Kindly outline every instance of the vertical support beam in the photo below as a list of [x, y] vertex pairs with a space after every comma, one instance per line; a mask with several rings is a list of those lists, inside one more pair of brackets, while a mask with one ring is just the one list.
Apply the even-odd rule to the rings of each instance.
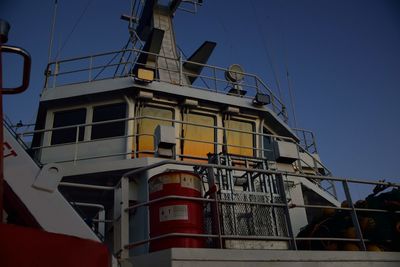
[[290, 248], [293, 250], [297, 250], [297, 246], [296, 241], [294, 234], [290, 216], [289, 209], [288, 201], [287, 200], [283, 177], [280, 173], [276, 175], [279, 194], [282, 199], [284, 206], [285, 204], [284, 210], [286, 222], [286, 226], [289, 237], [291, 238], [290, 243]]
[[182, 52], [180, 52], [179, 55], [179, 85], [182, 86], [183, 72], [183, 67], [182, 56]]
[[0, 142], [1, 146], [0, 155], [0, 223], [3, 223], [3, 206], [4, 178], [4, 171], [3, 166], [4, 154], [3, 149], [4, 151], [3, 134], [3, 95], [2, 70], [2, 44], [3, 38], [0, 37], [0, 118], [1, 122], [0, 131]]
[[77, 160], [78, 154], [78, 147], [79, 139], [80, 131], [80, 127], [78, 126], [76, 126], [76, 137], [75, 142], [74, 157], [73, 162], [75, 166]]
[[219, 205], [217, 191], [217, 186], [215, 182], [215, 177], [214, 170], [212, 167], [208, 167], [207, 170], [207, 175], [209, 186], [210, 197], [215, 201], [209, 204], [213, 205], [211, 206], [212, 218], [212, 223], [213, 233], [215, 233], [215, 231], [218, 236], [217, 245], [217, 247], [222, 248], [223, 248], [223, 244], [221, 226], [221, 221]]
[[346, 180], [342, 182], [346, 199], [348, 202], [350, 208], [352, 209], [351, 214], [353, 225], [354, 225], [357, 236], [357, 237], [360, 241], [359, 243], [362, 250], [365, 251], [366, 251], [366, 246], [364, 242], [362, 233], [357, 216], [357, 214], [353, 203], [352, 200], [347, 180]]
[[121, 200], [120, 204], [121, 208], [120, 228], [121, 226], [120, 246], [122, 251], [121, 252], [120, 256], [121, 260], [127, 260], [129, 257], [129, 250], [124, 248], [128, 243], [129, 245], [129, 212], [130, 211], [126, 210], [129, 206], [129, 178], [125, 176], [121, 178]]

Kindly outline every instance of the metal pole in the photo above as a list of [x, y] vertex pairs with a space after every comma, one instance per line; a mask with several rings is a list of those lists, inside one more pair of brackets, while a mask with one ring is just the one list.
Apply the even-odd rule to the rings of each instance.
[[292, 250], [297, 250], [296, 238], [293, 231], [293, 226], [291, 221], [289, 209], [289, 205], [287, 200], [285, 188], [284, 184], [283, 175], [278, 174], [280, 175], [276, 175], [277, 183], [278, 181], [278, 186], [279, 194], [282, 200], [283, 204], [285, 204], [284, 211], [286, 222], [286, 226], [288, 234], [288, 237], [291, 238], [290, 242], [290, 246]]
[[3, 41], [2, 43], [2, 38], [0, 38], [0, 117], [1, 121], [0, 134], [0, 141], [2, 148], [0, 152], [0, 223], [4, 222], [3, 221], [3, 200], [4, 188], [3, 186], [4, 182], [3, 163], [4, 158], [3, 149], [4, 143], [3, 138], [3, 105], [2, 101], [3, 95], [2, 90], [3, 92], [2, 75], [2, 47]]
[[361, 228], [358, 220], [357, 213], [355, 209], [354, 205], [352, 201], [351, 195], [347, 180], [343, 181], [342, 182], [344, 191], [346, 198], [346, 199], [348, 202], [349, 207], [352, 209], [351, 214], [352, 221], [358, 238], [360, 242], [359, 241], [362, 250], [365, 251], [367, 251], [365, 243], [363, 239], [363, 236]]
[[182, 54], [182, 52], [180, 52], [179, 57], [179, 85], [182, 86], [183, 72]]

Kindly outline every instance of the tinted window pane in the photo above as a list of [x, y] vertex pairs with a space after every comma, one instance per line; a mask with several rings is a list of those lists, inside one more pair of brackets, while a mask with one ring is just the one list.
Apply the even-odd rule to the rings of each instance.
[[[117, 103], [119, 104], [106, 105], [102, 106], [94, 107], [93, 112], [93, 122], [99, 122], [111, 120], [121, 119], [126, 117], [126, 103]], [[125, 135], [125, 120], [120, 122], [114, 122], [96, 125], [92, 125], [91, 139], [95, 139], [106, 138]]]
[[[246, 156], [253, 156], [253, 151], [252, 147], [254, 147], [253, 136], [251, 133], [244, 133], [238, 131], [252, 132], [253, 130], [253, 124], [250, 122], [239, 121], [233, 120], [227, 120], [223, 123], [225, 123], [227, 142], [228, 153], [237, 155]], [[232, 131], [236, 129], [237, 131]]]
[[[215, 132], [214, 128], [212, 128], [194, 125], [185, 124], [181, 127], [183, 127], [183, 137], [191, 140], [184, 140], [183, 145], [183, 154], [191, 156], [207, 158], [207, 153], [215, 153], [214, 144], [205, 142], [215, 142]], [[215, 121], [214, 117], [197, 114], [184, 114], [184, 121], [199, 124], [207, 126], [215, 126]], [[197, 141], [191, 141], [195, 139]]]
[[[86, 109], [82, 108], [83, 109], [78, 109], [66, 111], [56, 112], [54, 114], [53, 128], [54, 128], [84, 124], [86, 120]], [[75, 142], [76, 141], [77, 127], [71, 127], [71, 128], [56, 130], [52, 131], [51, 143], [52, 145], [59, 144]], [[82, 141], [84, 137], [84, 133], [85, 127], [79, 127], [79, 136], [78, 141]]]
[[155, 150], [154, 149], [154, 132], [156, 127], [159, 125], [173, 126], [173, 122], [161, 120], [156, 118], [167, 119], [173, 119], [173, 112], [168, 109], [164, 109], [156, 107], [152, 107], [148, 106], [143, 108], [141, 115], [144, 116], [150, 116], [155, 118], [145, 118], [139, 121], [138, 130], [139, 137], [138, 138], [138, 151], [148, 151], [148, 152], [140, 153], [138, 157], [148, 157], [149, 155], [153, 155], [153, 152], [149, 152]]
[[[265, 136], [264, 134], [263, 139], [263, 151], [264, 157], [268, 159], [269, 160], [274, 160], [274, 155], [272, 138], [269, 136]], [[263, 128], [263, 133], [266, 134], [272, 134], [265, 128]]]

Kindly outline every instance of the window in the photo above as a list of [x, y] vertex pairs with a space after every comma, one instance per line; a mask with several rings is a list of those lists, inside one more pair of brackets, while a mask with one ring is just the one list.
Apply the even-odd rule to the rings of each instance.
[[155, 118], [146, 118], [139, 120], [138, 125], [138, 131], [137, 146], [139, 153], [138, 157], [148, 157], [155, 154], [151, 151], [154, 151], [154, 134], [155, 128], [159, 125], [173, 126], [173, 122], [162, 120], [163, 119], [173, 119], [173, 111], [168, 109], [157, 107], [147, 106], [141, 109], [141, 116], [147, 116]]
[[[53, 128], [78, 125], [80, 124], [84, 124], [86, 120], [86, 111], [85, 107], [80, 109], [77, 109], [65, 111], [56, 112], [54, 113]], [[61, 144], [66, 143], [71, 143], [76, 141], [77, 133], [77, 127], [71, 127], [65, 129], [55, 130], [52, 132], [51, 141], [51, 145]], [[83, 140], [84, 136], [85, 127], [79, 127], [79, 135], [78, 140], [81, 141]]]
[[224, 122], [226, 130], [226, 134], [227, 150], [229, 154], [232, 154], [244, 156], [253, 156], [254, 139], [252, 133], [245, 133], [248, 132], [253, 132], [253, 123], [244, 121], [234, 120], [225, 120]]
[[[93, 108], [93, 122], [102, 122], [111, 120], [122, 119], [126, 117], [126, 103], [119, 103], [115, 104], [99, 106]], [[92, 140], [97, 139], [121, 136], [125, 135], [125, 121], [120, 121], [118, 122], [113, 122], [101, 124], [94, 125], [92, 126], [91, 137]]]
[[184, 114], [184, 121], [198, 124], [205, 125], [201, 126], [187, 124], [183, 124], [183, 132], [182, 134], [183, 138], [188, 139], [183, 141], [182, 150], [182, 154], [188, 156], [206, 158], [208, 153], [215, 153], [215, 145], [208, 142], [215, 142], [215, 128], [205, 127], [203, 126], [215, 126], [215, 117], [204, 115], [191, 113], [189, 114]]
[[[273, 141], [271, 136], [269, 136], [263, 135], [263, 157], [269, 160], [275, 160], [273, 146]], [[272, 134], [270, 131], [265, 128], [263, 128], [263, 134]]]

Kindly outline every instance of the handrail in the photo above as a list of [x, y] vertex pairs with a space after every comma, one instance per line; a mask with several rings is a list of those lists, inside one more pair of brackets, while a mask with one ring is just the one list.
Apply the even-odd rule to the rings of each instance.
[[[170, 119], [152, 116], [138, 116], [136, 117], [130, 117], [105, 121], [79, 124], [70, 126], [57, 127], [25, 132], [20, 134], [22, 136], [38, 134], [68, 129], [76, 129], [76, 135], [75, 142], [59, 144], [55, 145], [47, 144], [39, 146], [31, 147], [31, 150], [36, 151], [47, 148], [52, 147], [64, 146], [74, 144], [76, 147], [74, 156], [70, 161], [84, 160], [109, 157], [126, 155], [147, 152], [154, 153], [154, 151], [141, 151], [123, 152], [115, 154], [109, 154], [102, 156], [95, 156], [83, 158], [78, 158], [77, 147], [79, 144], [90, 143], [99, 141], [99, 139], [79, 141], [78, 136], [79, 129], [96, 125], [103, 125], [117, 122], [138, 121], [145, 119], [152, 119], [184, 125], [189, 125], [202, 127], [216, 130], [217, 135], [222, 134], [220, 131], [225, 132], [233, 132], [249, 134], [255, 137], [267, 136], [273, 140], [283, 140], [295, 144], [299, 152], [301, 151], [308, 155], [314, 162], [314, 166], [310, 166], [300, 158], [300, 153], [299, 154], [299, 166], [303, 163], [317, 173], [319, 173], [318, 169], [322, 168], [326, 171], [326, 175], [330, 175], [331, 173], [327, 167], [297, 143], [293, 138], [271, 134], [261, 133], [253, 131], [247, 131], [212, 125], [206, 125], [187, 121], [183, 121], [174, 119]], [[270, 149], [266, 149], [261, 146], [253, 145], [255, 146], [247, 146], [232, 144], [227, 144], [223, 142], [219, 142], [217, 137], [212, 142], [192, 139], [188, 139], [184, 137], [178, 136], [176, 140], [184, 140], [202, 143], [213, 144], [220, 147], [227, 146], [234, 148], [238, 148], [251, 149], [257, 153], [264, 153], [264, 151], [270, 151]], [[126, 138], [137, 138], [144, 135], [151, 136], [154, 138], [154, 134], [142, 134], [135, 133], [126, 135], [106, 138], [108, 140]], [[334, 191], [330, 192], [320, 184], [318, 184], [323, 190], [328, 192], [334, 196], [336, 195]], [[179, 154], [178, 157], [185, 156]], [[302, 172], [301, 167], [298, 171]], [[69, 161], [60, 161], [64, 163]]]
[[[221, 169], [230, 170], [243, 170], [263, 174], [274, 174], [277, 179], [283, 179], [284, 176], [291, 176], [307, 178], [312, 177], [316, 179], [329, 179], [329, 180], [342, 183], [346, 201], [349, 203], [349, 207], [343, 206], [339, 206], [307, 204], [293, 202], [289, 203], [285, 202], [272, 202], [258, 201], [254, 199], [235, 200], [231, 199], [217, 198], [208, 199], [199, 197], [191, 197], [175, 195], [162, 196], [158, 198], [150, 200], [145, 200], [134, 204], [121, 207], [121, 212], [125, 212], [124, 220], [129, 220], [129, 214], [135, 214], [135, 210], [139, 208], [144, 208], [148, 209], [154, 204], [158, 202], [170, 200], [194, 201], [205, 204], [228, 205], [227, 207], [231, 207], [234, 205], [245, 205], [270, 207], [274, 209], [323, 209], [328, 208], [351, 216], [356, 233], [356, 237], [319, 236], [303, 237], [295, 236], [292, 231], [282, 232], [272, 232], [272, 235], [243, 234], [237, 233], [215, 232], [211, 229], [202, 233], [193, 234], [189, 233], [171, 233], [149, 236], [134, 242], [129, 242], [121, 244], [123, 250], [130, 250], [138, 246], [144, 245], [160, 239], [171, 237], [181, 237], [204, 238], [219, 240], [235, 239], [242, 240], [253, 240], [298, 242], [299, 241], [327, 241], [350, 242], [357, 242], [360, 246], [361, 250], [367, 250], [366, 243], [371, 241], [363, 237], [363, 233], [361, 229], [359, 216], [366, 212], [372, 212], [392, 214], [400, 214], [400, 211], [396, 211], [379, 208], [364, 208], [354, 206], [350, 193], [348, 184], [353, 183], [373, 185], [380, 185], [384, 187], [396, 187], [400, 189], [400, 184], [387, 182], [356, 179], [357, 178], [340, 177], [310, 176], [311, 175], [289, 173], [285, 171], [277, 171], [261, 169], [246, 168], [235, 166], [229, 166], [216, 164], [185, 162], [173, 160], [165, 160], [144, 167], [131, 170], [123, 174], [122, 178], [117, 186], [122, 188], [129, 185], [126, 181], [142, 177], [141, 173], [166, 165], [192, 166], [196, 169], [212, 170], [212, 171]], [[290, 220], [286, 220], [286, 227], [292, 229], [293, 225], [290, 222]], [[297, 246], [289, 246], [288, 249], [298, 250]], [[241, 191], [235, 191], [232, 193], [237, 193], [241, 192], [250, 194], [253, 192]], [[219, 219], [211, 216], [211, 220], [217, 220]], [[125, 222], [121, 225], [132, 225]], [[290, 216], [289, 212], [288, 214], [284, 216]], [[124, 233], [130, 230], [126, 229]]]
[[[318, 153], [315, 136], [313, 132], [313, 131], [305, 129], [299, 128], [292, 128], [295, 132], [299, 134], [300, 141], [304, 143], [304, 148], [311, 153]], [[311, 142], [309, 145], [308, 140], [308, 138], [307, 137], [311, 138]], [[309, 150], [313, 147], [313, 151]]]
[[[78, 82], [89, 82], [93, 81], [92, 76], [92, 70], [101, 69], [100, 74], [104, 69], [113, 67], [118, 68], [121, 66], [128, 64], [132, 66], [136, 66], [146, 65], [136, 61], [138, 57], [127, 57], [133, 59], [129, 61], [113, 63], [114, 58], [106, 64], [94, 65], [94, 59], [128, 53], [139, 55], [144, 54], [150, 55], [159, 59], [176, 61], [179, 66], [178, 68], [164, 67], [160, 67], [157, 63], [155, 68], [179, 75], [179, 85], [200, 89], [210, 90], [210, 88], [204, 88], [203, 86], [187, 83], [182, 83], [182, 75], [190, 76], [194, 74], [189, 72], [185, 72], [182, 68], [184, 64], [189, 64], [199, 66], [203, 68], [203, 72], [210, 70], [211, 74], [197, 75], [203, 79], [207, 79], [213, 81], [214, 90], [218, 93], [226, 94], [225, 89], [227, 85], [232, 84], [224, 78], [224, 74], [228, 69], [211, 65], [164, 56], [157, 54], [140, 50], [135, 48], [127, 49], [101, 53], [88, 56], [78, 57], [52, 62], [47, 65], [45, 73], [46, 75], [45, 88], [49, 89], [50, 83], [54, 87], [57, 85], [56, 78], [61, 75], [88, 72], [89, 79], [76, 78], [65, 83], [70, 84]], [[272, 110], [287, 123], [288, 117], [285, 106], [281, 99], [280, 100], [258, 75], [243, 72], [239, 72], [245, 77], [240, 84], [242, 87], [250, 89], [256, 92], [263, 92], [269, 94], [271, 97]], [[76, 62], [82, 64], [75, 64], [69, 71], [67, 64]], [[135, 76], [130, 71], [124, 75], [117, 77]], [[169, 80], [162, 80], [158, 78], [159, 81], [170, 83], [177, 85]], [[115, 75], [106, 75], [105, 78], [115, 78]], [[59, 71], [64, 67], [68, 69], [64, 71]], [[48, 82], [53, 78], [53, 83]], [[84, 63], [89, 60], [88, 64]]]

